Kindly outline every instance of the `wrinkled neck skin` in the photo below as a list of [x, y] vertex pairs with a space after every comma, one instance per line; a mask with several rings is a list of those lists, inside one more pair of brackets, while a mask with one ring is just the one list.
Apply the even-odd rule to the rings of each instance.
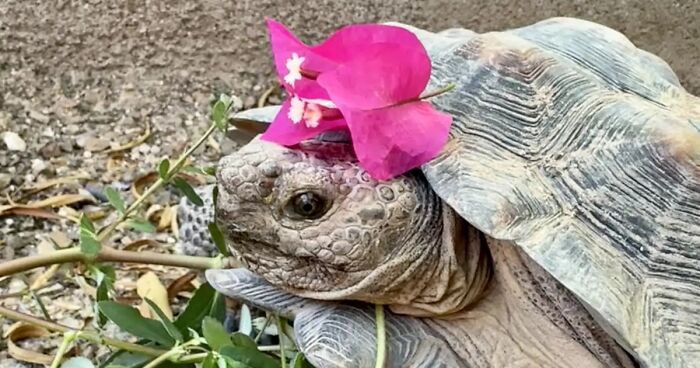
[[[431, 334], [440, 336], [463, 361], [470, 367], [621, 367], [636, 367], [627, 353], [608, 335], [601, 328], [571, 293], [511, 243], [486, 237], [477, 230], [469, 227], [465, 238], [469, 242], [477, 241], [488, 246], [492, 263], [492, 277], [481, 298], [461, 311], [446, 316], [424, 319], [423, 322]], [[466, 249], [475, 247], [467, 244]]]
[[[514, 366], [541, 367], [635, 367], [627, 353], [608, 335], [600, 327], [572, 294], [525, 254], [509, 242], [495, 240], [485, 235], [459, 218], [449, 206], [440, 201], [431, 212], [436, 217], [423, 223], [423, 227], [404, 240], [416, 245], [403, 248], [436, 249], [430, 260], [415, 260], [422, 268], [420, 272], [414, 273], [401, 292], [413, 295], [403, 304], [390, 303], [389, 307], [394, 313], [430, 317], [422, 320], [430, 334], [440, 336], [463, 361], [466, 366], [485, 367], [510, 367]], [[439, 216], [441, 224], [435, 224]]]
[[417, 316], [428, 316], [449, 315], [462, 310], [478, 301], [488, 284], [491, 274], [491, 264], [488, 252], [480, 238], [480, 234], [468, 231], [469, 227], [446, 205], [430, 191], [426, 196], [433, 196], [432, 200], [433, 210], [426, 210], [427, 216], [419, 218], [420, 224], [416, 224], [415, 231], [409, 233], [404, 243], [415, 245], [401, 249], [421, 249], [425, 252], [418, 258], [411, 257], [409, 253], [397, 258], [397, 262], [406, 262], [415, 266], [417, 272], [400, 267], [405, 279], [397, 296], [404, 296], [403, 300], [393, 297], [389, 307], [394, 313]]

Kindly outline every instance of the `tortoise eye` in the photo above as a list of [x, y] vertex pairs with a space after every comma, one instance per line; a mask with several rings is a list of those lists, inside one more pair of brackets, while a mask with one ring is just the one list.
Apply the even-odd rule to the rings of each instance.
[[327, 209], [327, 201], [321, 196], [313, 192], [304, 192], [296, 195], [290, 200], [289, 205], [291, 212], [300, 217], [307, 219], [316, 219], [325, 213]]

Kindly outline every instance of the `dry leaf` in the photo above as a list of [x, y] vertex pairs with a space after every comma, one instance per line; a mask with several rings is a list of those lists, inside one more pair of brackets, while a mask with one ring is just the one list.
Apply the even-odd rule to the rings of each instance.
[[185, 291], [191, 291], [195, 289], [191, 282], [198, 276], [198, 272], [194, 271], [190, 271], [171, 282], [167, 289], [169, 299], [175, 298], [180, 292]]
[[276, 90], [277, 90], [278, 87], [276, 85], [269, 88], [262, 94], [258, 100], [257, 107], [260, 108], [264, 107], [267, 103], [267, 101], [272, 93]]
[[123, 250], [134, 251], [141, 251], [149, 247], [149, 246], [156, 249], [162, 248], [163, 244], [155, 240], [151, 239], [141, 239], [132, 242], [126, 245], [122, 248]]
[[152, 134], [150, 123], [146, 120], [146, 128], [144, 134], [140, 136], [135, 140], [121, 146], [104, 151], [109, 154], [128, 150], [144, 143], [148, 139], [149, 139]]
[[50, 335], [49, 331], [43, 328], [19, 322], [14, 324], [9, 328], [4, 337], [7, 339], [7, 349], [10, 356], [16, 360], [26, 362], [38, 364], [48, 365], [52, 363], [54, 357], [37, 352], [24, 349], [16, 345], [16, 343], [22, 340], [31, 338], [44, 337]]
[[[169, 301], [167, 289], [163, 285], [154, 272], [147, 272], [137, 280], [137, 294], [143, 299], [148, 298], [159, 307], [168, 319], [173, 320], [173, 313]], [[149, 309], [148, 316], [143, 316], [151, 318], [151, 314]]]
[[55, 275], [59, 269], [61, 265], [59, 264], [53, 264], [45, 271], [40, 274], [36, 277], [30, 286], [30, 290], [35, 290], [40, 288], [46, 285]]
[[87, 180], [91, 178], [89, 174], [85, 173], [80, 173], [74, 175], [52, 179], [41, 182], [34, 185], [25, 187], [26, 188], [20, 189], [24, 192], [24, 196], [25, 196], [37, 193], [52, 187], [64, 184], [70, 184], [75, 183], [80, 181], [78, 180]]
[[157, 227], [158, 231], [162, 231], [170, 227], [172, 223], [172, 219], [174, 215], [173, 207], [169, 206], [166, 206], [161, 212], [159, 216], [159, 219]]
[[38, 218], [42, 218], [46, 219], [55, 220], [61, 219], [61, 217], [52, 211], [43, 209], [33, 208], [26, 208], [10, 206], [5, 207], [0, 207], [0, 216], [8, 215], [23, 216], [28, 216]]
[[52, 208], [66, 206], [77, 203], [84, 202], [97, 203], [94, 197], [90, 195], [84, 194], [64, 194], [55, 196], [42, 200], [34, 202], [31, 202], [25, 205], [18, 205], [27, 208], [45, 208], [49, 207]]
[[172, 206], [172, 215], [171, 222], [170, 227], [171, 225], [171, 231], [178, 241], [180, 240], [179, 235], [178, 212], [179, 206], [179, 205], [174, 205], [176, 206]]
[[[38, 201], [25, 204], [12, 203], [11, 205], [0, 206], [0, 216], [11, 214], [28, 214], [41, 215], [41, 212], [31, 211], [26, 211], [26, 210], [51, 208], [67, 206], [73, 204], [83, 202], [88, 202], [95, 203], [96, 201], [92, 196], [81, 194], [63, 194]], [[56, 215], [51, 212], [44, 211], [44, 216], [51, 216], [47, 214], [49, 213]]]
[[94, 299], [96, 296], [96, 288], [92, 286], [87, 282], [83, 276], [76, 276], [75, 275], [74, 280], [83, 291], [84, 293]]

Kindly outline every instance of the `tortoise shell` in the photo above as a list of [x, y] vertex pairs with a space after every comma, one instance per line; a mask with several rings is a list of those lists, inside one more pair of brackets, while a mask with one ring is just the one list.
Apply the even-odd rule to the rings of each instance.
[[602, 25], [570, 18], [556, 18], [509, 31], [477, 34], [462, 29], [433, 34], [410, 27], [426, 44], [433, 62], [432, 89], [456, 82], [456, 90], [433, 100], [437, 108], [454, 116], [449, 142], [441, 154], [422, 168], [433, 189], [467, 221], [493, 238], [512, 240], [572, 292], [647, 367], [685, 367], [700, 363], [700, 99], [687, 93], [665, 61], [634, 46], [625, 36]]

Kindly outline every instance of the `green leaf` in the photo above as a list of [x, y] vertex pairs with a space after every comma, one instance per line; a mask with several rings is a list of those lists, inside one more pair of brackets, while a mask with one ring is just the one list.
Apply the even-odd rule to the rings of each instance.
[[253, 339], [249, 336], [240, 332], [236, 332], [232, 334], [231, 333], [230, 338], [234, 346], [237, 346], [251, 349], [258, 350], [257, 345]]
[[[96, 301], [98, 302], [108, 300], [109, 296], [109, 292], [113, 287], [114, 282], [116, 278], [114, 269], [112, 266], [104, 265], [98, 266], [90, 266], [89, 270], [97, 285], [96, 294]], [[99, 311], [98, 304], [93, 305], [95, 315], [97, 316], [97, 325], [101, 327], [106, 323], [107, 319], [105, 315]]]
[[225, 296], [218, 292], [216, 292], [213, 299], [210, 310], [208, 315], [221, 323], [223, 323], [226, 317], [226, 309]]
[[182, 313], [175, 319], [174, 323], [180, 330], [192, 328], [193, 329], [199, 329], [203, 318], [208, 315], [211, 309], [211, 305], [214, 300], [216, 292], [209, 284], [205, 283], [200, 286], [195, 292]]
[[280, 368], [280, 363], [279, 359], [274, 358], [264, 353], [257, 350], [235, 346], [224, 346], [219, 351], [220, 354], [233, 360], [255, 368]]
[[111, 301], [103, 301], [98, 303], [99, 309], [106, 317], [117, 325], [123, 330], [135, 336], [149, 340], [158, 343], [167, 347], [172, 347], [175, 343], [175, 341], [161, 323], [155, 320], [142, 317], [137, 310], [131, 307]]
[[[152, 356], [141, 353], [130, 352], [126, 350], [119, 349], [110, 354], [99, 366], [101, 368], [115, 368], [119, 367], [134, 368], [140, 368], [148, 362], [152, 360]], [[147, 346], [155, 346], [144, 339], [140, 339], [136, 344]]]
[[212, 112], [212, 117], [218, 129], [225, 131], [226, 129], [227, 110], [228, 110], [226, 103], [220, 100], [215, 103]]
[[225, 94], [221, 94], [212, 109], [212, 117], [218, 129], [222, 131], [226, 131], [228, 123], [228, 116], [230, 109], [232, 105], [232, 98]]
[[219, 362], [219, 368], [258, 368], [256, 367], [252, 367], [248, 365], [238, 361], [230, 357], [225, 356], [221, 356]]
[[95, 233], [95, 228], [92, 222], [88, 216], [86, 214], [82, 213], [80, 219], [80, 229], [88, 231], [92, 233]]
[[191, 186], [187, 182], [180, 178], [175, 177], [173, 183], [183, 195], [184, 195], [194, 204], [198, 206], [203, 206], [203, 201]]
[[104, 193], [107, 198], [109, 202], [120, 214], [124, 213], [126, 209], [125, 204], [119, 193], [115, 189], [111, 187], [107, 187], [104, 192]]
[[65, 361], [60, 367], [63, 368], [94, 368], [94, 367], [93, 363], [89, 360], [83, 357], [74, 357]]
[[229, 335], [221, 323], [213, 318], [209, 317], [205, 317], [202, 322], [202, 332], [205, 339], [210, 347], [214, 350], [218, 350], [223, 347], [228, 346], [234, 346]]
[[292, 368], [313, 368], [313, 367], [306, 359], [303, 353], [299, 352], [295, 356], [292, 362], [291, 367]]
[[143, 218], [139, 217], [134, 217], [127, 222], [128, 226], [137, 231], [148, 233], [152, 233], [156, 232], [156, 227], [147, 220]]
[[95, 257], [100, 251], [102, 247], [101, 243], [96, 239], [96, 235], [92, 232], [86, 229], [81, 227], [80, 232], [80, 248], [82, 253], [87, 255], [91, 257]]
[[160, 178], [167, 181], [168, 179], [168, 174], [170, 167], [170, 162], [168, 159], [164, 159], [159, 163], [158, 170], [158, 171]]
[[220, 253], [227, 257], [231, 255], [230, 254], [225, 241], [225, 237], [215, 222], [208, 223], [208, 227], [212, 241], [213, 241]]
[[216, 359], [213, 354], [214, 353], [209, 352], [201, 364], [201, 368], [217, 368], [217, 363]]
[[210, 176], [216, 176], [216, 170], [217, 170], [216, 166], [210, 166], [202, 169], [202, 172]]
[[158, 317], [161, 322], [163, 326], [171, 337], [178, 342], [183, 342], [184, 340], [183, 336], [176, 326], [172, 323], [157, 305], [151, 299], [145, 298], [146, 303], [148, 304]]

